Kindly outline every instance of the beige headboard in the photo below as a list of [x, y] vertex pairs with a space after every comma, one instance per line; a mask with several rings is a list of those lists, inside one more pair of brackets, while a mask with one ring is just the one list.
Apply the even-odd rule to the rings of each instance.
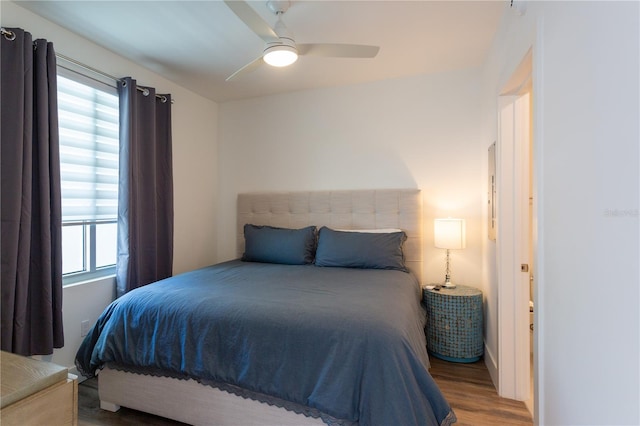
[[404, 245], [405, 263], [422, 284], [422, 197], [419, 189], [385, 189], [383, 190], [352, 190], [300, 192], [244, 193], [238, 195], [237, 214], [238, 256], [244, 252], [244, 238], [243, 229], [245, 224], [265, 225], [289, 228], [300, 228], [312, 225], [319, 227], [326, 226], [336, 229], [371, 229], [398, 228], [404, 230], [407, 235], [407, 240]]

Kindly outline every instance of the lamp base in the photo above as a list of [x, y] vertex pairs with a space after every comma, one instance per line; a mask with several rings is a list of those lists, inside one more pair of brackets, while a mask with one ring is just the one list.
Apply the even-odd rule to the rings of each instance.
[[452, 283], [450, 278], [450, 274], [447, 270], [447, 274], [445, 276], [445, 282], [443, 286], [444, 288], [448, 288], [451, 289], [456, 288], [456, 285]]

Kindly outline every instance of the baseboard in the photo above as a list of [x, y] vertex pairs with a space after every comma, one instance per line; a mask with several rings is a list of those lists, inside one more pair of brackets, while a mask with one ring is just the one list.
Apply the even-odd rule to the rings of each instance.
[[498, 390], [499, 376], [498, 368], [497, 363], [494, 356], [485, 343], [484, 348], [484, 358], [485, 364], [490, 375], [492, 381], [496, 390]]

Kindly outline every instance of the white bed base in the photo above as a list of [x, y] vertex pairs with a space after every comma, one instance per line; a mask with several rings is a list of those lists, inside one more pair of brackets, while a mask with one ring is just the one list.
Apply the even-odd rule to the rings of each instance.
[[[295, 228], [312, 225], [327, 226], [337, 229], [373, 229], [402, 228], [408, 236], [404, 246], [405, 263], [422, 283], [422, 201], [420, 189], [376, 190], [259, 193], [239, 194], [237, 215], [238, 237], [238, 253], [242, 254], [244, 247], [243, 225], [247, 223]], [[153, 414], [194, 425], [277, 425], [306, 426], [325, 424], [320, 419], [312, 418], [250, 399], [246, 399], [209, 386], [203, 385], [194, 380], [182, 380], [166, 377], [156, 377], [125, 372], [105, 367], [98, 375], [100, 408], [110, 411], [116, 411], [122, 406]]]
[[322, 420], [305, 416], [257, 401], [240, 397], [210, 386], [203, 385], [194, 380], [182, 380], [171, 378], [142, 375], [105, 368], [98, 374], [99, 386], [100, 408], [114, 412], [122, 406], [195, 425], [229, 425], [256, 426], [267, 425], [300, 426], [325, 425]]

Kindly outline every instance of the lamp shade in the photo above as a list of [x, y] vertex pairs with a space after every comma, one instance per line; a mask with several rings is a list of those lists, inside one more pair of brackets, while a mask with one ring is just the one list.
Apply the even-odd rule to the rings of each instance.
[[265, 49], [263, 56], [263, 60], [268, 64], [272, 66], [279, 67], [283, 67], [288, 66], [294, 63], [298, 58], [297, 50], [294, 46], [284, 45], [274, 45], [276, 46], [271, 46]]
[[436, 248], [451, 249], [464, 249], [466, 246], [466, 236], [465, 219], [447, 218], [445, 219], [434, 219], [434, 244]]

